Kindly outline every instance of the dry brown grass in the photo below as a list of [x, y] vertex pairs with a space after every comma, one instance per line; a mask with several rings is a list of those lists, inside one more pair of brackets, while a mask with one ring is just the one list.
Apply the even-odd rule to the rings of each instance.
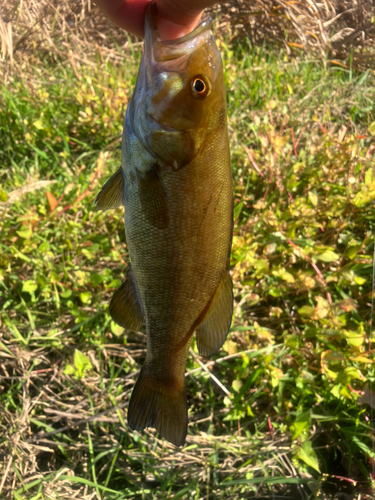
[[8, 1], [0, 0], [0, 8], [1, 66], [8, 71], [12, 65], [22, 65], [26, 60], [31, 63], [36, 63], [40, 60], [47, 61], [56, 59], [69, 60], [73, 63], [82, 61], [88, 65], [88, 56], [97, 53], [102, 57], [117, 59], [121, 57], [117, 49], [129, 45], [129, 35], [109, 21], [105, 17], [97, 7], [93, 6], [91, 0], [64, 0], [60, 2], [56, 0], [14, 0]]
[[269, 41], [280, 44], [284, 44], [290, 54], [294, 49], [299, 49], [319, 55], [323, 58], [328, 57], [340, 61], [347, 58], [352, 53], [353, 63], [360, 67], [372, 67], [375, 61], [374, 56], [375, 27], [373, 23], [375, 12], [375, 3], [371, 0], [323, 0], [319, 2], [314, 0], [289, 1], [279, 0], [240, 0], [225, 5], [220, 8], [225, 11], [225, 19], [236, 26], [238, 30], [247, 36], [255, 43], [263, 43]]
[[[81, 464], [86, 472], [90, 467], [90, 446], [86, 443], [91, 441], [95, 454], [107, 452], [112, 456], [114, 447], [120, 450], [115, 463], [118, 469], [141, 490], [152, 490], [155, 479], [151, 472], [142, 479], [140, 474], [135, 474], [130, 464], [138, 459], [154, 457], [158, 459], [160, 468], [173, 468], [180, 482], [188, 484], [193, 472], [202, 482], [209, 481], [210, 465], [213, 453], [221, 456], [220, 477], [235, 476], [240, 465], [242, 474], [259, 475], [265, 468], [273, 474], [298, 479], [298, 475], [288, 456], [291, 449], [290, 436], [273, 435], [266, 439], [263, 435], [227, 437], [210, 435], [203, 432], [196, 436], [188, 435], [185, 448], [176, 448], [169, 443], [156, 437], [153, 430], [145, 429], [146, 440], [140, 437], [144, 444], [143, 451], [136, 447], [123, 448], [119, 439], [122, 433], [129, 433], [125, 420], [125, 409], [138, 372], [133, 372], [116, 380], [114, 384], [123, 386], [122, 392], [115, 400], [108, 396], [111, 377], [109, 373], [98, 376], [88, 376], [77, 382], [74, 388], [69, 387], [68, 378], [62, 373], [61, 358], [51, 367], [49, 353], [43, 349], [33, 350], [31, 345], [30, 352], [12, 347], [13, 355], [0, 350], [0, 366], [5, 376], [1, 377], [2, 384], [22, 383], [19, 400], [22, 411], [16, 420], [14, 414], [1, 407], [0, 433], [7, 446], [2, 448], [3, 455], [0, 464], [0, 498], [13, 498], [12, 493], [24, 484], [40, 483], [40, 491], [46, 499], [86, 499], [99, 498], [93, 489], [74, 482], [75, 473], [56, 459], [59, 449], [73, 456], [75, 464]], [[145, 336], [141, 332], [129, 335], [127, 348], [122, 344], [107, 344], [102, 352], [104, 358], [115, 356], [119, 359], [130, 359], [134, 364], [145, 357]], [[307, 499], [309, 490], [317, 487], [317, 483], [310, 474], [304, 478], [312, 481], [307, 485], [291, 485], [296, 499]], [[188, 372], [186, 377], [194, 377], [198, 385], [197, 404], [199, 408], [200, 375], [207, 365], [202, 362], [200, 367]], [[204, 419], [197, 413], [189, 425], [193, 426], [206, 420], [214, 421], [224, 413], [223, 410]], [[43, 381], [42, 391], [35, 376], [30, 376], [30, 369], [35, 363], [42, 367], [37, 374], [38, 379]], [[207, 362], [208, 368], [234, 357], [241, 357], [243, 352], [231, 356]], [[253, 455], [264, 458], [261, 465], [246, 464]], [[99, 365], [93, 350], [88, 353], [93, 366]], [[118, 433], [108, 432], [108, 426], [116, 426]], [[36, 433], [32, 429], [37, 422], [42, 431]], [[145, 492], [144, 498], [154, 498]], [[99, 473], [108, 468], [109, 462]]]
[[[219, 15], [219, 31], [224, 32], [230, 31], [231, 37], [248, 36], [255, 45], [270, 42], [284, 45], [289, 52], [302, 50], [338, 61], [342, 61], [352, 54], [352, 63], [359, 67], [372, 67], [375, 61], [374, 56], [375, 26], [373, 22], [375, 14], [374, 0], [323, 0], [319, 2], [312, 0], [291, 1], [277, 0], [236, 0], [216, 5], [213, 12]], [[30, 58], [42, 53], [47, 57], [61, 56], [76, 59], [94, 51], [109, 57], [120, 57], [116, 48], [128, 46], [130, 41], [135, 39], [106, 19], [91, 0], [13, 0], [9, 1], [1, 0], [0, 36], [1, 42], [1, 59], [11, 64], [22, 61], [26, 53]]]

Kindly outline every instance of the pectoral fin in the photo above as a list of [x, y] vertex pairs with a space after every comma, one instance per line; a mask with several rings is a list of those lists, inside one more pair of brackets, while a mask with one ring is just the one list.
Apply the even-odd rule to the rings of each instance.
[[123, 199], [124, 183], [122, 170], [121, 166], [111, 178], [107, 181], [99, 192], [94, 201], [95, 209], [96, 211], [101, 210], [105, 211], [106, 210], [113, 209], [117, 208], [123, 204]]
[[139, 197], [143, 212], [149, 222], [155, 227], [159, 229], [166, 229], [169, 224], [169, 211], [166, 193], [163, 185], [155, 167], [145, 173], [138, 173], [138, 183]]
[[109, 305], [109, 311], [113, 320], [119, 325], [129, 330], [138, 331], [142, 327], [144, 320], [144, 315], [142, 303], [139, 294], [137, 286], [131, 267], [130, 267], [125, 277], [125, 281], [124, 282], [115, 293]]
[[202, 323], [196, 328], [196, 340], [199, 353], [203, 356], [209, 356], [216, 352], [223, 344], [227, 336], [231, 322], [233, 310], [233, 287], [231, 278], [228, 272], [225, 273], [215, 292], [207, 313]]

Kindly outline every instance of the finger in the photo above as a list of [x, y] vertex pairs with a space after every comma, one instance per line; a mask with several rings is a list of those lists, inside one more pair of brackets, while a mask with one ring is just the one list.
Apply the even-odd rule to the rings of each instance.
[[[215, 4], [216, 0], [154, 0], [158, 8], [157, 25], [160, 36], [162, 40], [177, 38], [183, 36], [191, 31], [198, 23], [204, 9]], [[150, 0], [96, 0], [97, 5], [109, 18], [119, 26], [143, 39], [144, 33], [144, 20], [146, 7]]]
[[160, 36], [162, 40], [173, 39], [183, 36], [192, 31], [198, 23], [205, 8], [216, 3], [215, 0], [154, 0], [158, 8], [157, 25]]
[[119, 26], [139, 37], [143, 38], [144, 26], [144, 20], [146, 7], [150, 0], [97, 0], [95, 2], [104, 13], [109, 18]]

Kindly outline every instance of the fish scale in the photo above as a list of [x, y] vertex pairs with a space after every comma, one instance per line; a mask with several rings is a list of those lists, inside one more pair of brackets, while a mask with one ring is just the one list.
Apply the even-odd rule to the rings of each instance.
[[152, 426], [164, 437], [179, 447], [185, 440], [187, 429], [187, 409], [185, 379], [185, 367], [192, 336], [196, 332], [198, 351], [204, 356], [210, 355], [221, 347], [229, 330], [233, 307], [233, 294], [229, 268], [233, 223], [232, 181], [226, 118], [226, 101], [221, 60], [212, 35], [210, 21], [203, 21], [190, 35], [168, 42], [159, 41], [155, 23], [155, 6], [151, 3], [147, 8], [145, 24], [145, 52], [142, 58], [135, 90], [126, 113], [122, 147], [122, 168], [103, 187], [96, 200], [98, 209], [114, 208], [122, 198], [125, 208], [125, 232], [131, 263], [124, 282], [111, 301], [110, 312], [115, 322], [129, 329], [139, 329], [144, 323], [147, 339], [146, 359], [131, 397], [128, 413], [129, 427], [139, 430]]

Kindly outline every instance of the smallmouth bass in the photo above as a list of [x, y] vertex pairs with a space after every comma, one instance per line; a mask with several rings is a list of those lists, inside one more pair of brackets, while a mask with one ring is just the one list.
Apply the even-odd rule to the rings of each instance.
[[176, 40], [160, 41], [155, 23], [156, 6], [151, 2], [146, 10], [144, 51], [134, 92], [126, 112], [122, 144], [122, 166], [105, 184], [95, 200], [98, 209], [104, 210], [124, 205], [126, 238], [131, 262], [124, 282], [114, 295], [110, 305], [110, 313], [115, 322], [127, 329], [138, 331], [144, 324], [147, 336], [147, 356], [129, 402], [128, 421], [130, 428], [138, 430], [153, 426], [165, 439], [179, 447], [185, 441], [188, 423], [185, 378], [185, 366], [192, 337], [195, 331], [198, 352], [206, 357], [217, 351], [224, 342], [230, 327], [233, 308], [233, 294], [229, 268], [233, 223], [232, 180], [226, 116], [226, 102], [222, 62], [211, 31], [211, 19], [203, 21], [189, 34]]

